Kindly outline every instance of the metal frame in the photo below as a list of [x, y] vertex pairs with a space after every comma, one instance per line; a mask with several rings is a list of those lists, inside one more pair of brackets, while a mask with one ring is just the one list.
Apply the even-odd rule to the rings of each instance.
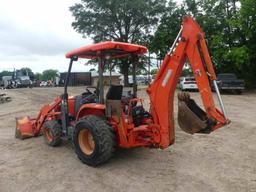
[[78, 60], [78, 57], [72, 57], [70, 60], [70, 62], [68, 70], [65, 81], [64, 88], [64, 94], [62, 95], [61, 106], [61, 118], [63, 131], [66, 136], [68, 136], [68, 127], [69, 123], [68, 112], [68, 94], [67, 89], [70, 77], [72, 66], [73, 62]]
[[105, 63], [105, 57], [104, 59], [102, 55], [101, 54], [98, 60], [98, 64], [99, 78], [99, 102], [102, 104], [104, 104], [104, 91], [103, 78], [103, 74]]

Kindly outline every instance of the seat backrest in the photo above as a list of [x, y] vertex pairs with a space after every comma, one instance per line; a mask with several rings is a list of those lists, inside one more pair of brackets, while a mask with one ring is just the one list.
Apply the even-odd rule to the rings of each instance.
[[122, 96], [123, 86], [121, 85], [111, 85], [106, 95], [106, 100], [121, 100]]
[[106, 116], [108, 117], [112, 117], [110, 116], [115, 115], [119, 117], [120, 117], [122, 109], [121, 106], [121, 102], [123, 87], [122, 85], [111, 85], [106, 95]]

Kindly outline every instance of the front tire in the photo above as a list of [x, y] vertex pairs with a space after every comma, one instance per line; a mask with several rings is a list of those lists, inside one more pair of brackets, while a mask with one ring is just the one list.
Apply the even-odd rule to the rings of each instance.
[[78, 121], [75, 128], [73, 139], [75, 151], [79, 159], [84, 163], [91, 166], [96, 166], [101, 164], [105, 162], [111, 158], [113, 154], [115, 147], [116, 141], [115, 134], [112, 127], [104, 120], [96, 116], [90, 115]]
[[43, 126], [43, 133], [45, 140], [47, 144], [53, 147], [60, 145], [62, 141], [61, 136], [62, 131], [61, 129], [61, 125], [55, 120], [48, 120], [50, 121], [46, 121]]

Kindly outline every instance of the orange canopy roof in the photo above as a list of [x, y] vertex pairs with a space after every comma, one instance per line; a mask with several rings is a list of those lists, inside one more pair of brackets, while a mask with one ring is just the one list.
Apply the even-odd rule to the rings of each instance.
[[107, 56], [111, 58], [119, 58], [125, 56], [126, 56], [132, 53], [135, 54], [142, 54], [147, 53], [148, 49], [145, 47], [140, 45], [125, 43], [121, 42], [107, 41], [108, 42], [103, 42], [90, 45], [79, 48], [71, 51], [66, 54], [66, 58], [78, 57], [81, 58], [94, 59], [100, 57], [105, 57]]

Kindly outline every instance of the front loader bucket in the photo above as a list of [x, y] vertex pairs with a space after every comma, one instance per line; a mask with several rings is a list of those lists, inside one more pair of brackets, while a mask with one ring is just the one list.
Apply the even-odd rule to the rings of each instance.
[[34, 133], [33, 129], [34, 123], [34, 119], [29, 118], [31, 117], [25, 116], [27, 117], [16, 118], [16, 124], [15, 137], [20, 139], [24, 139], [29, 138], [35, 136]]
[[208, 133], [212, 131], [208, 129], [208, 118], [205, 112], [197, 105], [193, 99], [190, 99], [190, 97], [189, 93], [183, 92], [178, 94], [178, 122], [181, 129], [187, 133], [192, 134], [200, 132], [203, 133]]

